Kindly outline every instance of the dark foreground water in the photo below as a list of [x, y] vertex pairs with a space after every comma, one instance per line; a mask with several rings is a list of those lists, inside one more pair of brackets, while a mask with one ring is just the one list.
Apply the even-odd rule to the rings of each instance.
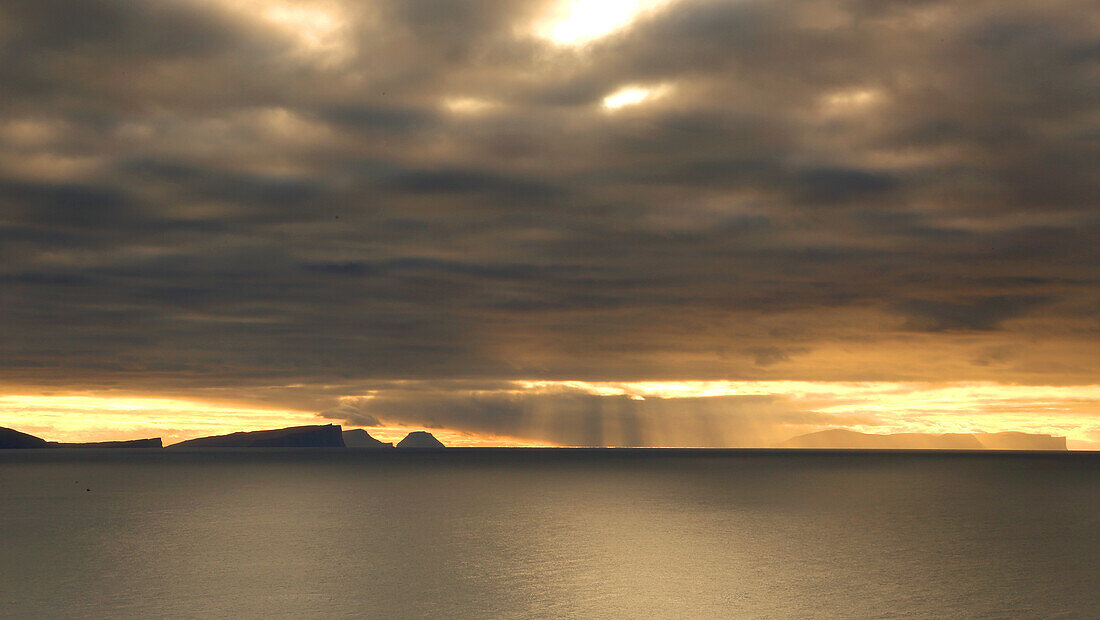
[[372, 617], [503, 618], [524, 617], [645, 618], [1100, 617], [1100, 458], [1095, 454], [977, 454], [458, 450], [429, 453], [336, 451], [52, 451], [0, 452], [0, 616], [97, 617]]

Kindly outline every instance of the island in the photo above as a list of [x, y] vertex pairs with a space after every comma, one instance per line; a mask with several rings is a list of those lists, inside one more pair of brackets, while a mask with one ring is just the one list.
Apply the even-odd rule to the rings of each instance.
[[162, 448], [162, 442], [160, 438], [143, 439], [123, 441], [94, 442], [76, 443], [53, 442], [9, 428], [0, 427], [0, 449], [36, 449], [59, 448], [94, 448], [98, 449], [131, 448]]
[[[834, 428], [797, 436], [782, 443], [780, 448], [857, 450], [861, 449], [884, 450], [994, 450], [1067, 451], [1066, 437], [1013, 431], [990, 433], [949, 433], [945, 434], [915, 433], [876, 434]], [[268, 430], [238, 432], [183, 441], [166, 447], [170, 449], [181, 448], [344, 448], [377, 450], [400, 449], [438, 449], [447, 447], [428, 431], [412, 431], [396, 445], [376, 439], [363, 429], [343, 430], [339, 424], [299, 426]], [[160, 438], [84, 443], [53, 442], [14, 429], [0, 427], [0, 449], [75, 449], [79, 448], [108, 449], [124, 448], [157, 449], [164, 447]]]
[[390, 449], [394, 447], [394, 443], [383, 442], [373, 437], [363, 429], [351, 429], [343, 431], [343, 438], [345, 446], [349, 448], [380, 449]]
[[429, 432], [425, 431], [414, 431], [409, 434], [397, 444], [396, 448], [413, 449], [431, 449], [443, 448], [447, 447]]
[[48, 448], [50, 444], [46, 440], [8, 428], [0, 427], [0, 448], [7, 449], [25, 449]]
[[981, 433], [959, 433], [937, 434], [915, 433], [877, 434], [862, 433], [845, 429], [829, 429], [794, 437], [784, 442], [781, 447], [788, 448], [831, 449], [885, 449], [889, 450], [906, 449], [931, 450], [1047, 450], [1066, 451], [1067, 446], [1065, 437], [1017, 432]]
[[52, 447], [69, 449], [74, 448], [108, 448], [112, 449], [117, 448], [162, 448], [163, 444], [161, 438], [150, 438], [146, 439], [76, 443], [65, 443], [49, 442], [48, 447]]
[[345, 447], [341, 426], [332, 424], [290, 427], [279, 429], [230, 433], [225, 435], [212, 436], [183, 441], [169, 446], [169, 449], [178, 448], [339, 448]]

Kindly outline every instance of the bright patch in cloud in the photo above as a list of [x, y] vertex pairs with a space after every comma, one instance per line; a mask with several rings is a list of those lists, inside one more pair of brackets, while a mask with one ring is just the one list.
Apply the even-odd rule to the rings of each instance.
[[288, 27], [296, 32], [303, 42], [311, 46], [319, 46], [338, 29], [340, 22], [332, 13], [318, 8], [295, 5], [273, 5], [264, 12], [264, 16], [270, 20]]
[[347, 35], [348, 17], [337, 2], [298, 0], [227, 0], [230, 5], [251, 15], [255, 15], [290, 35], [295, 45], [297, 55], [322, 64], [334, 64], [351, 57], [351, 46]]
[[606, 36], [627, 27], [641, 16], [669, 4], [671, 0], [564, 0], [556, 4], [548, 15], [536, 25], [536, 34], [559, 45], [568, 46], [581, 45]]
[[864, 110], [882, 102], [885, 97], [880, 90], [865, 88], [852, 89], [832, 92], [822, 98], [822, 104], [825, 111], [834, 114], [841, 114]]
[[482, 99], [469, 97], [446, 98], [443, 103], [445, 108], [451, 113], [460, 114], [475, 114], [486, 111], [496, 106], [496, 103]]
[[668, 89], [668, 85], [661, 85], [653, 87], [629, 86], [619, 90], [607, 96], [603, 100], [603, 106], [609, 110], [616, 110], [628, 106], [635, 105], [658, 98], [667, 93]]

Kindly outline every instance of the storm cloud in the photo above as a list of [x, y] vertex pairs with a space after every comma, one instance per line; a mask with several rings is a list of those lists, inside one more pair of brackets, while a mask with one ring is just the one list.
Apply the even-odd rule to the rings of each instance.
[[[547, 39], [545, 23], [556, 3], [497, 1], [192, 0], [32, 2], [1, 0], [0, 21], [0, 375], [8, 386], [139, 390], [175, 394], [212, 389], [325, 410], [381, 381], [664, 380], [736, 379], [981, 381], [1067, 385], [1093, 383], [1100, 374], [1100, 32], [1091, 1], [681, 1], [663, 4], [616, 30], [575, 43]], [[553, 441], [601, 442], [604, 425], [674, 418], [654, 403], [558, 395]], [[518, 432], [535, 407], [523, 401], [433, 400], [394, 393], [386, 403], [435, 414], [405, 417], [488, 432]], [[766, 403], [727, 400], [699, 417], [753, 410], [783, 417]], [[364, 424], [385, 415], [370, 409], [342, 412]]]

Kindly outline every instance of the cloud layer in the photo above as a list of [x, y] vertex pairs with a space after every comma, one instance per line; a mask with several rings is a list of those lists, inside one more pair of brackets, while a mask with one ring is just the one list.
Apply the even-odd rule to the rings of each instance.
[[[0, 5], [0, 372], [7, 385], [184, 392], [231, 388], [241, 395], [322, 409], [381, 380], [659, 379], [970, 380], [1040, 384], [1088, 384], [1100, 377], [1100, 174], [1100, 28], [1090, 1], [684, 1], [647, 4], [634, 21], [566, 43], [545, 38], [562, 7], [540, 2], [385, 0], [374, 2], [233, 0], [77, 1], [5, 0]], [[586, 413], [566, 425], [616, 424], [624, 414], [617, 400], [545, 404]], [[506, 434], [531, 406], [488, 401], [474, 426]], [[666, 420], [674, 413], [627, 403], [632, 416]], [[626, 88], [640, 94], [614, 109], [603, 102]], [[741, 402], [714, 403], [735, 418]]]

